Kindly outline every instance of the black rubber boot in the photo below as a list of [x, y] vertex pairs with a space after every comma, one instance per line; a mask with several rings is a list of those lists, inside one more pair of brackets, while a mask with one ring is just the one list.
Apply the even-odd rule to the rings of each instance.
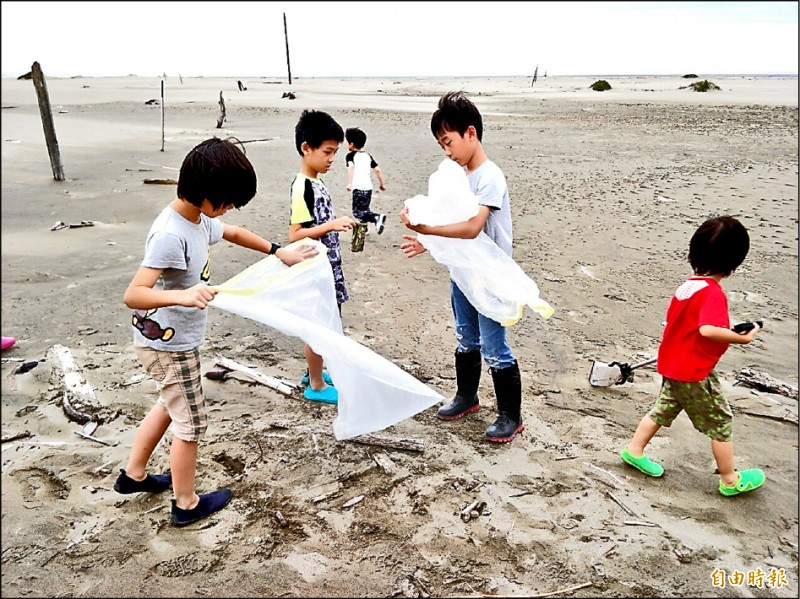
[[463, 417], [470, 413], [478, 410], [480, 406], [477, 392], [480, 380], [482, 365], [482, 359], [480, 350], [474, 350], [470, 352], [455, 352], [457, 391], [455, 396], [451, 401], [440, 408], [437, 413], [437, 417], [444, 420], [455, 420]]
[[524, 429], [521, 416], [521, 381], [518, 363], [515, 361], [512, 366], [499, 370], [494, 368], [490, 369], [492, 375], [498, 407], [499, 416], [493, 424], [488, 427], [485, 433], [486, 439], [493, 442], [509, 442], [520, 432]]

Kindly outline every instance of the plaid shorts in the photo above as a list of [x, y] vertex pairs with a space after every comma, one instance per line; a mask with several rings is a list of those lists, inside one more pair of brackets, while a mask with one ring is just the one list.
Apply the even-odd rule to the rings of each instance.
[[199, 349], [169, 352], [156, 350], [147, 346], [135, 344], [135, 349], [146, 373], [154, 379], [160, 394], [158, 401], [168, 412], [172, 421], [171, 425], [174, 436], [189, 442], [198, 442], [207, 430], [207, 416], [201, 382]]
[[659, 398], [647, 415], [658, 425], [669, 427], [681, 411], [685, 410], [695, 429], [703, 433], [714, 440], [724, 442], [732, 441], [733, 412], [727, 401], [723, 396], [716, 373], [712, 371], [704, 380], [697, 382], [681, 382], [664, 377]]

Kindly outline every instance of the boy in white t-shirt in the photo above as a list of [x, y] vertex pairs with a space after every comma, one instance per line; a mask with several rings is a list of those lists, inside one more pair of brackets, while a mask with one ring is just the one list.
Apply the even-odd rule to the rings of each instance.
[[361, 223], [375, 223], [377, 233], [381, 234], [385, 227], [386, 215], [373, 212], [370, 208], [373, 189], [371, 175], [371, 171], [375, 171], [379, 184], [379, 189], [384, 192], [386, 188], [383, 174], [374, 157], [363, 149], [366, 143], [367, 135], [360, 129], [356, 127], [346, 129], [345, 136], [348, 146], [348, 153], [345, 158], [348, 171], [348, 181], [347, 190], [352, 192], [352, 210], [354, 218]]

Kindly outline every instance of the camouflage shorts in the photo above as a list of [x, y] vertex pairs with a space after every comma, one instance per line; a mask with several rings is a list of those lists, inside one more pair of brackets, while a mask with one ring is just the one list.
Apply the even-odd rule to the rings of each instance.
[[658, 425], [669, 427], [681, 411], [685, 410], [695, 429], [703, 433], [714, 440], [725, 442], [731, 441], [732, 435], [733, 411], [723, 395], [716, 374], [713, 370], [704, 380], [697, 382], [682, 382], [663, 377], [661, 392], [659, 398], [647, 415]]

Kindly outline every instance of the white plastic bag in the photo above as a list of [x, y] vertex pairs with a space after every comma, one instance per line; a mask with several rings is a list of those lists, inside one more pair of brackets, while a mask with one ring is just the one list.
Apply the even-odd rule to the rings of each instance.
[[442, 401], [441, 395], [378, 354], [342, 334], [341, 321], [337, 305], [332, 271], [326, 255], [327, 249], [321, 242], [306, 239], [295, 242], [288, 247], [312, 244], [319, 250], [318, 255], [288, 268], [276, 256], [270, 256], [251, 266], [221, 285], [213, 286], [218, 292], [210, 305], [263, 323], [287, 335], [299, 337], [323, 358], [339, 393], [338, 414], [332, 425], [336, 439], [346, 439], [384, 429]]
[[[483, 315], [496, 321], [505, 326], [512, 326], [522, 317], [524, 305], [528, 306], [544, 318], [549, 318], [554, 310], [546, 301], [540, 298], [537, 284], [501, 249], [482, 231], [475, 239], [460, 239], [418, 234], [418, 239], [436, 261], [448, 267], [452, 279], [474, 307]], [[469, 187], [469, 182], [463, 168], [450, 159], [445, 159], [429, 179], [429, 196], [418, 195], [405, 201], [411, 224], [445, 225], [470, 220], [478, 211], [478, 200]]]

